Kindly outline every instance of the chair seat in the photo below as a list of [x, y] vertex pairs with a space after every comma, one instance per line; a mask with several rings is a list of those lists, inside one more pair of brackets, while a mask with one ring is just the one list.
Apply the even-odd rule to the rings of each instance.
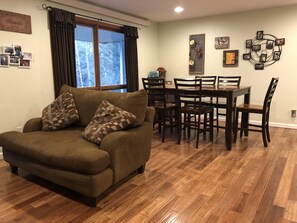
[[[176, 107], [178, 106], [173, 103], [166, 103], [166, 105], [165, 105], [167, 110], [174, 109], [178, 108]], [[153, 107], [156, 109], [164, 109], [164, 103], [162, 102], [160, 103], [156, 103]]]
[[262, 114], [263, 112], [263, 105], [249, 104], [243, 104], [236, 106], [236, 108], [238, 111], [245, 112], [249, 112]]
[[211, 112], [213, 112], [213, 108], [208, 106], [201, 106], [200, 108], [196, 108], [190, 105], [187, 105], [183, 107], [182, 106], [181, 111], [184, 113], [199, 114], [203, 114]]

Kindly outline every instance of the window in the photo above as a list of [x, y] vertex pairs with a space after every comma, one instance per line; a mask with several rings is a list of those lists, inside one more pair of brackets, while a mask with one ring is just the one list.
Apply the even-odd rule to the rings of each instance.
[[78, 19], [77, 24], [78, 24], [75, 30], [75, 43], [76, 65], [76, 69], [77, 87], [83, 87], [98, 88], [102, 90], [110, 90], [124, 92], [126, 91], [126, 79], [125, 56], [125, 39], [124, 35], [119, 27], [104, 24], [104, 25], [98, 22], [82, 19]]

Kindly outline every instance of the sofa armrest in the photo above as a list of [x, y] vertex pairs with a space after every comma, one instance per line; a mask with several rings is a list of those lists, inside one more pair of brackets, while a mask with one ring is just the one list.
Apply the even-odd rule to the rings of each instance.
[[42, 129], [42, 121], [41, 117], [37, 117], [39, 118], [33, 118], [27, 121], [24, 126], [23, 131], [25, 134], [26, 132], [41, 131]]
[[153, 107], [147, 107], [145, 117], [145, 121], [147, 121], [153, 123], [154, 120], [155, 110]]
[[111, 162], [111, 167], [114, 173], [114, 183], [116, 183], [140, 167], [146, 164], [149, 159], [151, 150], [152, 137], [153, 131], [153, 126], [152, 122], [145, 121], [140, 127], [132, 128], [127, 130], [119, 131], [111, 133], [104, 137], [100, 145], [100, 149], [108, 152], [110, 156]]

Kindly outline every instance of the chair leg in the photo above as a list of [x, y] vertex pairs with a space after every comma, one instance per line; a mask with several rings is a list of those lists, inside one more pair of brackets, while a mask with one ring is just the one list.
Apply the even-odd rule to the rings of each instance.
[[162, 115], [160, 111], [158, 113], [158, 131], [160, 135], [161, 133], [161, 127], [162, 129], [161, 122], [161, 115]]
[[177, 124], [177, 132], [178, 136], [177, 139], [178, 137], [177, 143], [180, 144], [181, 138], [181, 125], [182, 127], [181, 120], [182, 122], [181, 114], [178, 114], [177, 119], [178, 117]]
[[[241, 114], [241, 118], [240, 131], [240, 138], [243, 136], [244, 128], [245, 130], [242, 118], [244, 113], [243, 111]], [[248, 128], [248, 127], [247, 126], [247, 128]]]
[[166, 120], [165, 120], [161, 122], [162, 130], [162, 143], [164, 143], [165, 136], [166, 126], [166, 122], [165, 124]]
[[209, 123], [210, 131], [210, 141], [213, 142], [213, 117], [214, 115], [212, 111], [210, 114], [209, 112], [209, 117], [210, 115], [209, 119], [210, 125]]
[[172, 116], [173, 111], [171, 110], [169, 111], [170, 115], [169, 113], [170, 117], [170, 129], [172, 135], [173, 132], [173, 114]]
[[[196, 144], [196, 148], [198, 148], [200, 131], [201, 116], [200, 114], [198, 117], [198, 126], [196, 132], [197, 130]], [[195, 123], [196, 125], [196, 122]]]
[[266, 128], [263, 124], [262, 127], [262, 136], [264, 147], [265, 147], [269, 146], [267, 145], [266, 134]]
[[235, 118], [234, 123], [235, 121], [233, 128], [234, 142], [235, 144], [237, 139], [238, 125], [238, 119], [239, 113], [236, 109], [235, 114]]
[[270, 139], [269, 126], [267, 122], [266, 129], [267, 141], [270, 142], [271, 140]]
[[219, 114], [219, 108], [216, 108], [216, 120], [217, 132], [219, 132], [219, 117], [218, 112]]

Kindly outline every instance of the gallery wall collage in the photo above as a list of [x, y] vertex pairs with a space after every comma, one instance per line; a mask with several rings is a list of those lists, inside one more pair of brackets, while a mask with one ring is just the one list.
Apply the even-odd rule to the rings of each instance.
[[[3, 45], [0, 49], [0, 68], [16, 67], [23, 68], [31, 68], [31, 64], [33, 56], [32, 52], [24, 50], [20, 44], [9, 44]], [[31, 21], [31, 16], [22, 14], [1, 10], [0, 11], [0, 30], [11, 32], [15, 32], [25, 34], [32, 34]]]
[[22, 51], [22, 46], [20, 45], [11, 45], [9, 46], [4, 46], [2, 47], [2, 51], [0, 55], [0, 67], [3, 67], [16, 66], [20, 68], [31, 68], [31, 62], [33, 58], [33, 54], [30, 52]]
[[[256, 37], [245, 40], [245, 47], [246, 52], [242, 54], [243, 60], [248, 61], [253, 65], [255, 70], [265, 70], [263, 68], [271, 65], [280, 60], [281, 55], [282, 51], [282, 47], [285, 43], [285, 38], [278, 38], [271, 34], [267, 34], [262, 31], [256, 31]], [[195, 35], [189, 35], [189, 74], [203, 74], [204, 72], [205, 38], [205, 34], [199, 34]], [[223, 67], [238, 67], [239, 50], [223, 50]], [[226, 36], [222, 37], [215, 37], [215, 49], [229, 49], [230, 41], [230, 37]]]

